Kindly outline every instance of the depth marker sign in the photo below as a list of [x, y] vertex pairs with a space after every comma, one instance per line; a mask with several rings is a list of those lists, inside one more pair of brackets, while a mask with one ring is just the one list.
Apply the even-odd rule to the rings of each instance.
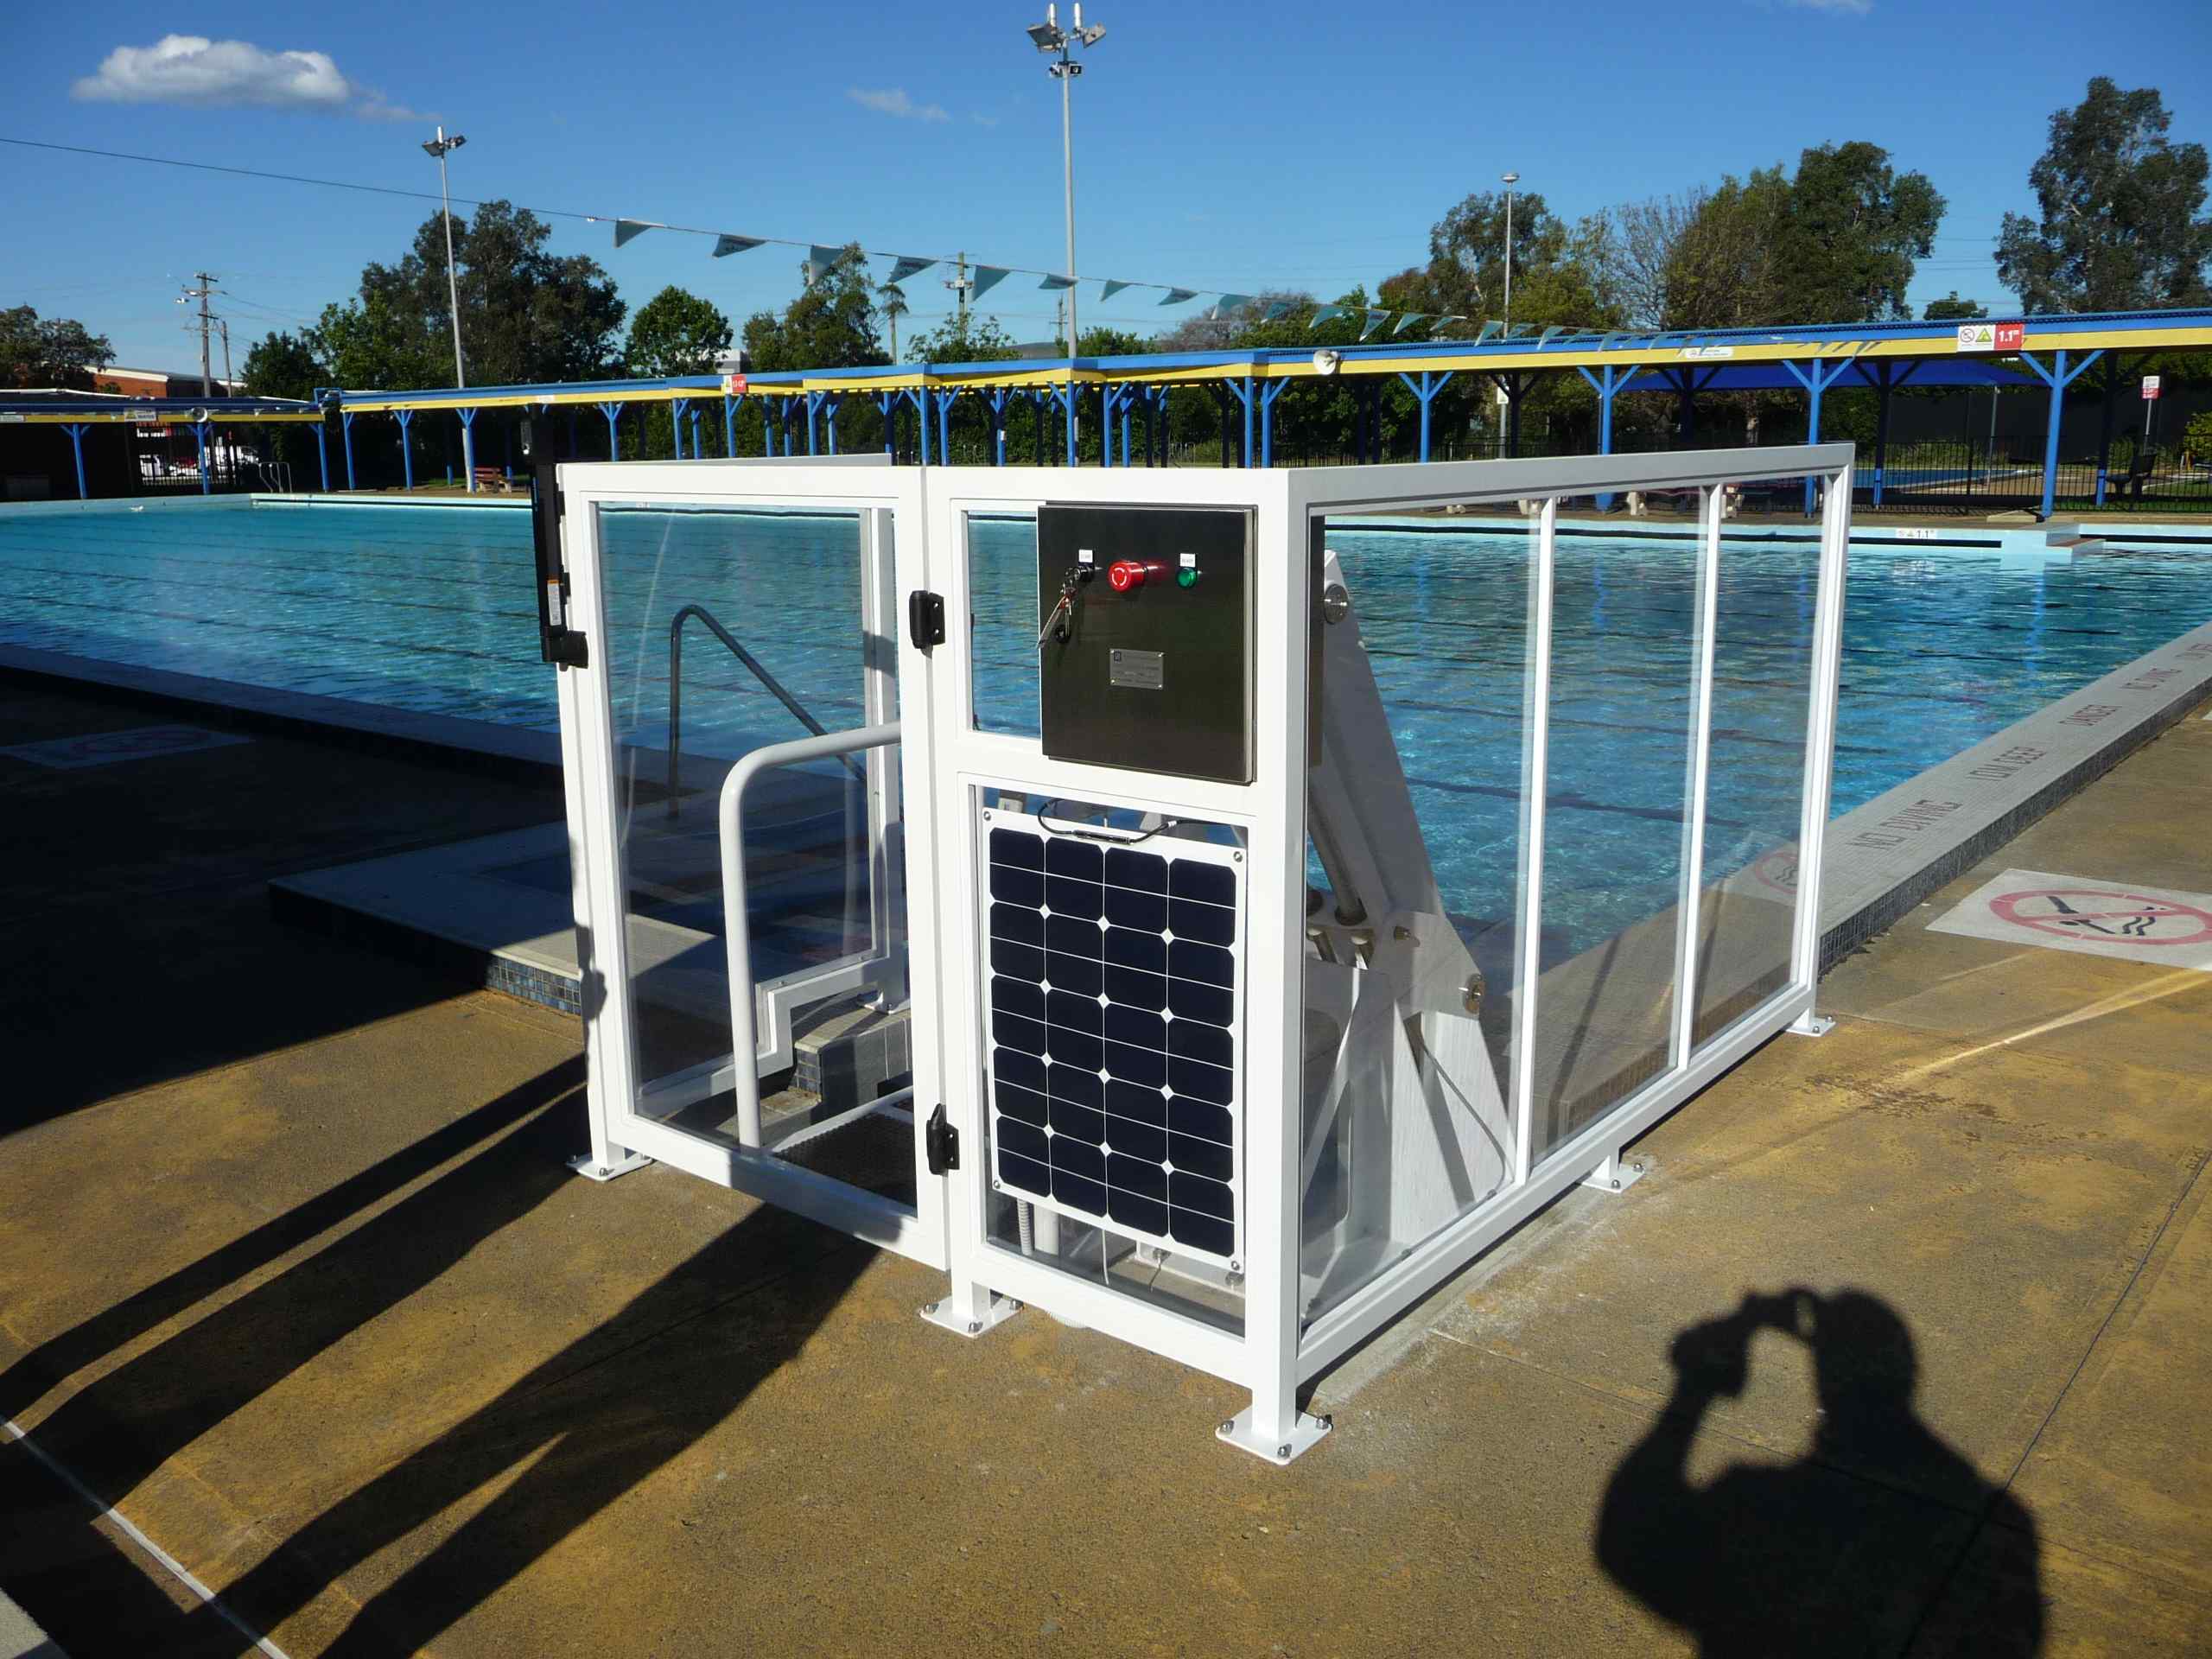
[[1930, 930], [2014, 945], [2035, 945], [2212, 973], [2212, 896], [2050, 873], [2008, 870], [1929, 926]]

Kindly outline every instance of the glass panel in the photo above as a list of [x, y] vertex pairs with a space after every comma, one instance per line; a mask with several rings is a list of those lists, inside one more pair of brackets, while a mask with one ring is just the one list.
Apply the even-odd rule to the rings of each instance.
[[971, 611], [970, 665], [973, 696], [972, 724], [976, 730], [1033, 737], [1041, 735], [1037, 639], [1041, 621], [1038, 613], [1036, 523], [1034, 516], [973, 514], [964, 516]]
[[1707, 781], [1694, 1043], [1701, 1043], [1788, 985], [1795, 904], [1820, 551], [1816, 530], [1785, 537], [1723, 532], [1716, 613], [1713, 723]]
[[1309, 779], [1309, 944], [1305, 966], [1302, 1309], [1309, 1322], [1498, 1190], [1512, 1175], [1511, 1014], [1516, 969], [1533, 527], [1493, 508], [1470, 520], [1439, 516], [1332, 520], [1320, 541], [1337, 556], [1344, 593], [1329, 594], [1324, 575], [1318, 653], [1324, 745]]
[[1678, 536], [1609, 535], [1565, 525], [1559, 535], [1554, 603], [1548, 757], [1541, 897], [1548, 948], [1556, 938], [1559, 960], [1545, 970], [1537, 999], [1532, 1063], [1532, 1161], [1615, 1109], [1669, 1065], [1698, 657], [1700, 544], [1693, 527]]
[[[857, 512], [713, 510], [605, 504], [596, 511], [607, 625], [604, 668], [612, 709], [632, 1012], [641, 1111], [715, 1135], [732, 1134], [730, 1098], [683, 1076], [728, 1061], [732, 1046], [718, 800], [733, 762], [759, 747], [867, 724], [861, 521]], [[764, 1139], [772, 1146], [906, 1081], [902, 961], [904, 916], [897, 886], [895, 750], [876, 750], [769, 771], [747, 791], [745, 818], [746, 899], [764, 1044], [774, 1032], [775, 982], [785, 982], [792, 1036], [791, 1071], [763, 1078]], [[911, 1135], [892, 1165], [911, 1186]]]

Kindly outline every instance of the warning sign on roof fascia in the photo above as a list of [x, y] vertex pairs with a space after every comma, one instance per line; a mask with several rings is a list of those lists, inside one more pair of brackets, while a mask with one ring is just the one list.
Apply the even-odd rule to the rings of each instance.
[[2006, 352], [2021, 350], [2024, 342], [2024, 323], [1977, 321], [1958, 325], [1955, 349], [1959, 351]]

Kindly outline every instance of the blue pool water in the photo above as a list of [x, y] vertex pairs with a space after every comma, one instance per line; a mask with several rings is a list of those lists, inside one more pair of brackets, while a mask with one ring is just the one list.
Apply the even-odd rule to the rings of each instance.
[[[506, 510], [314, 505], [0, 515], [0, 643], [548, 732], [556, 727], [553, 674], [537, 658], [527, 514]], [[2212, 563], [2184, 555], [2139, 554], [2044, 562], [1869, 541], [1853, 550], [1832, 804], [1840, 814], [2212, 616]], [[1560, 536], [1555, 591], [1547, 914], [1577, 949], [1671, 901], [1675, 884], [1693, 671], [1694, 559], [1688, 541]], [[1518, 856], [1527, 538], [1509, 533], [1344, 528], [1332, 531], [1449, 906], [1475, 922], [1510, 915]], [[836, 516], [639, 512], [606, 519], [611, 683], [623, 735], [646, 747], [665, 744], [668, 620], [682, 604], [703, 601], [827, 727], [859, 723], [857, 526]], [[1794, 841], [1815, 547], [1749, 531], [1724, 544], [1706, 875], [1726, 875]], [[979, 724], [1034, 732], [1033, 531], [1027, 523], [995, 520], [975, 528]], [[728, 757], [800, 728], [702, 631], [686, 637], [684, 749]]]

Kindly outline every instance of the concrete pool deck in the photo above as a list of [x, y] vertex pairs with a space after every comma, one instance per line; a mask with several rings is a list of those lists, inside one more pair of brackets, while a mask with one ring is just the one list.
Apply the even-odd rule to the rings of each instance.
[[[1834, 1033], [1773, 1041], [1638, 1144], [1652, 1173], [1622, 1198], [1578, 1190], [1319, 1386], [1339, 1432], [1288, 1471], [1221, 1449], [1209, 1429], [1240, 1402], [1225, 1385], [1032, 1313], [970, 1344], [916, 1319], [938, 1277], [662, 1167], [594, 1187], [561, 1166], [582, 1139], [575, 1022], [270, 922], [261, 893], [271, 874], [544, 819], [543, 790], [281, 737], [60, 772], [0, 758], [19, 855], [0, 885], [16, 940], [4, 985], [20, 1086], [0, 1103], [0, 1413], [288, 1653], [931, 1652], [1354, 1654], [1751, 1651], [2030, 1652], [2202, 1652], [2212, 1624], [2212, 976], [1935, 932], [1925, 926], [2006, 867], [2196, 893], [2212, 888], [2212, 721], [2172, 727], [1836, 967], [1821, 996]], [[0, 1446], [0, 1580], [72, 1655], [239, 1652], [245, 1639], [145, 1573], [16, 1446]], [[149, 726], [145, 709], [0, 679], [0, 746]]]

